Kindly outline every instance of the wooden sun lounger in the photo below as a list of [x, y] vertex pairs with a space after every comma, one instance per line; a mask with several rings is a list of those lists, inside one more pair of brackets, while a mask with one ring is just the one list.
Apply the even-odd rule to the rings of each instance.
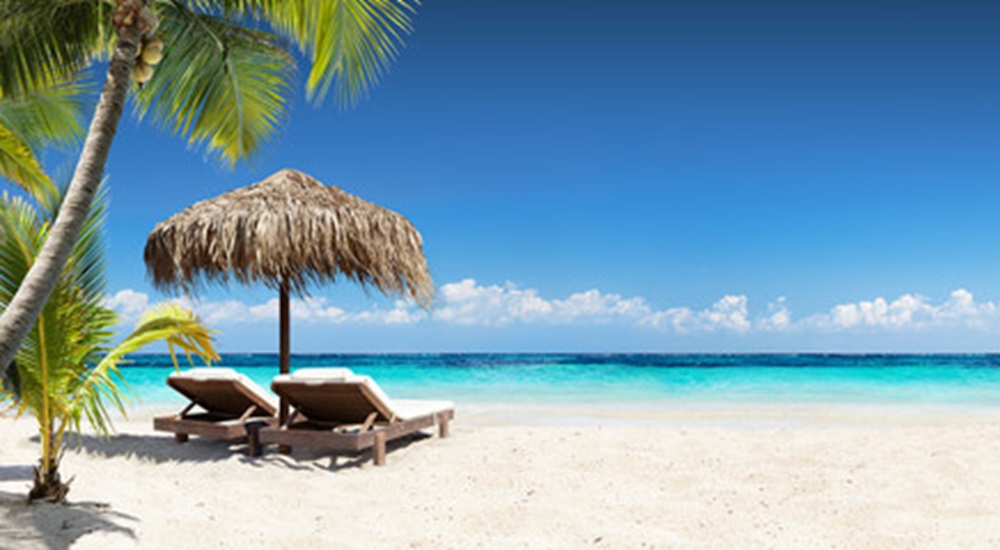
[[[154, 430], [172, 432], [176, 442], [186, 442], [191, 434], [231, 440], [247, 437], [247, 424], [277, 426], [276, 407], [257, 385], [244, 376], [231, 369], [194, 369], [186, 372], [172, 374], [167, 381], [170, 386], [192, 401], [181, 412], [175, 415], [154, 418]], [[196, 406], [203, 410], [192, 413]]]
[[[284, 452], [289, 452], [294, 445], [354, 453], [372, 448], [374, 465], [385, 465], [387, 442], [437, 425], [440, 438], [448, 437], [448, 425], [454, 416], [454, 406], [448, 402], [390, 400], [370, 378], [348, 374], [325, 379], [314, 376], [280, 375], [272, 383], [272, 390], [291, 404], [293, 411], [286, 426], [251, 429], [249, 451], [252, 456], [258, 456], [263, 445], [279, 444]], [[336, 369], [336, 373], [343, 373], [344, 369]]]

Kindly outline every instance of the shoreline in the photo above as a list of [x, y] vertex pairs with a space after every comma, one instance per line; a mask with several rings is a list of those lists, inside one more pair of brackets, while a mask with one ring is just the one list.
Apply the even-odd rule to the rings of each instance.
[[631, 425], [614, 420], [581, 422], [573, 409], [458, 407], [450, 438], [430, 437], [391, 445], [386, 467], [373, 467], [366, 455], [338, 457], [298, 448], [289, 457], [270, 451], [258, 459], [247, 459], [241, 445], [196, 438], [183, 445], [151, 429], [152, 410], [117, 423], [117, 434], [106, 440], [88, 434], [71, 443], [61, 466], [64, 477], [76, 476], [69, 495], [72, 506], [23, 505], [38, 444], [32, 440], [33, 420], [0, 418], [0, 538], [15, 548], [113, 548], [150, 547], [295, 548], [320, 542], [335, 548], [452, 548], [485, 547], [578, 548], [709, 547], [983, 547], [1000, 545], [1000, 463], [1000, 409], [979, 413], [778, 405], [762, 409], [732, 408], [674, 412], [681, 417], [628, 417]]

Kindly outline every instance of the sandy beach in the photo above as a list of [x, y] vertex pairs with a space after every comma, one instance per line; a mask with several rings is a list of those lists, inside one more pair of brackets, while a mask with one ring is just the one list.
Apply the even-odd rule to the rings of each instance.
[[449, 439], [429, 437], [392, 446], [386, 467], [373, 467], [367, 455], [335, 457], [298, 449], [289, 457], [270, 452], [258, 459], [247, 459], [242, 446], [195, 438], [183, 446], [152, 430], [149, 411], [117, 423], [118, 433], [107, 440], [87, 435], [72, 443], [63, 461], [63, 476], [75, 476], [68, 506], [23, 504], [37, 450], [32, 419], [0, 419], [0, 548], [302, 548], [311, 545], [326, 548], [918, 548], [996, 548], [1000, 540], [1000, 419], [996, 413], [813, 406], [684, 409], [679, 411], [628, 411], [584, 418], [568, 407], [542, 409], [460, 408]]

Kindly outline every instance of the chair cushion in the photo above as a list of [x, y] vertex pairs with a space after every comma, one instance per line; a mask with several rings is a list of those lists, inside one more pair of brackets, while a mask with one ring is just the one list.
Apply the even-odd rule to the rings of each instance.
[[355, 375], [350, 369], [337, 367], [330, 367], [326, 368], [306, 368], [298, 369], [291, 373], [291, 378], [299, 380], [342, 381]]
[[442, 412], [447, 410], [454, 409], [454, 403], [450, 401], [432, 400], [395, 399], [394, 404], [394, 411], [400, 419], [405, 420], [421, 416]]

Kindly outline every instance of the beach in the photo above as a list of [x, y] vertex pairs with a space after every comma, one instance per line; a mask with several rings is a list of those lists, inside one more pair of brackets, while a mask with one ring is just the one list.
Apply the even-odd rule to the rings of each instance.
[[459, 407], [448, 439], [431, 435], [390, 445], [387, 466], [373, 467], [369, 454], [336, 457], [299, 448], [287, 457], [271, 449], [260, 458], [248, 459], [243, 445], [196, 438], [183, 445], [151, 429], [152, 411], [144, 410], [116, 423], [117, 433], [106, 440], [88, 434], [70, 444], [61, 467], [65, 479], [75, 475], [67, 506], [23, 504], [38, 446], [32, 418], [0, 419], [0, 548], [303, 548], [311, 544], [326, 548], [835, 548], [1000, 547], [1000, 415], [996, 410], [899, 406], [869, 407], [822, 405], [662, 407], [650, 410], [609, 408], [589, 416], [582, 405]]

